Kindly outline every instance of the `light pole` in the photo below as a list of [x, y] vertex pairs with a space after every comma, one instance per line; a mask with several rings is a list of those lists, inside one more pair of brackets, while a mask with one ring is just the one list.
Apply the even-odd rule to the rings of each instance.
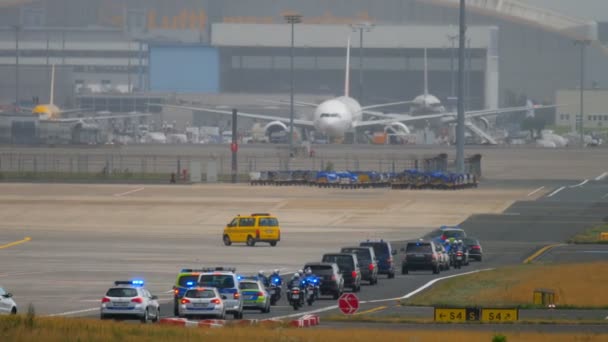
[[455, 81], [454, 72], [455, 46], [455, 42], [458, 37], [458, 34], [448, 34], [447, 37], [450, 42], [450, 70], [451, 92], [451, 97], [455, 97]]
[[464, 173], [464, 96], [465, 81], [464, 78], [465, 54], [466, 16], [465, 0], [460, 0], [459, 39], [458, 77], [458, 97], [457, 120], [457, 130], [456, 134], [457, 152], [456, 156], [457, 172]]
[[585, 71], [585, 53], [586, 47], [590, 44], [590, 40], [577, 40], [573, 43], [580, 46], [580, 100], [579, 98], [580, 104], [580, 124], [579, 128], [580, 132], [580, 141], [581, 147], [584, 147], [584, 85], [585, 79], [584, 81]]
[[294, 28], [295, 24], [300, 23], [302, 16], [298, 14], [285, 14], [284, 17], [287, 23], [291, 25], [291, 38], [290, 61], [290, 79], [291, 83], [290, 88], [290, 116], [289, 139], [289, 157], [287, 167], [289, 169], [290, 160], [293, 155], [293, 150], [294, 112], [294, 50]]
[[359, 71], [359, 102], [363, 101], [364, 92], [363, 77], [363, 68], [364, 70], [363, 61], [364, 54], [363, 47], [363, 35], [364, 31], [369, 32], [374, 28], [374, 24], [367, 22], [361, 22], [363, 23], [351, 24], [352, 31], [355, 32], [359, 31], [360, 36], [360, 40]]
[[15, 31], [15, 106], [17, 110], [19, 106], [20, 91], [19, 93], [19, 90], [20, 81], [19, 76], [19, 57], [20, 53], [19, 48], [19, 38], [20, 26], [18, 25], [14, 25], [13, 27]]

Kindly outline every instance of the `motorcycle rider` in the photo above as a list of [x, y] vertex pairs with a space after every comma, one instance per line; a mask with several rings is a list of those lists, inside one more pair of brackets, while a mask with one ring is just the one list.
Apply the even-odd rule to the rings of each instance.
[[293, 274], [293, 275], [289, 282], [287, 284], [287, 288], [289, 289], [296, 288], [294, 287], [300, 288], [301, 283], [300, 274], [297, 272]]
[[282, 285], [282, 279], [280, 275], [279, 269], [274, 269], [274, 270], [269, 277], [270, 282], [274, 283], [277, 287], [281, 287]]
[[318, 298], [320, 297], [320, 280], [316, 275], [312, 273], [312, 271], [309, 266], [305, 271], [306, 276], [305, 277], [305, 281], [310, 283], [313, 284], [314, 288], [315, 297]]

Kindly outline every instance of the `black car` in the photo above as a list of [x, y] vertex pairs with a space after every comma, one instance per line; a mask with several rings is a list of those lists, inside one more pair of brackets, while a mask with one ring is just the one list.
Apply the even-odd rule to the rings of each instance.
[[373, 241], [367, 240], [368, 241], [361, 242], [359, 246], [364, 246], [373, 247], [377, 260], [379, 270], [378, 271], [379, 274], [387, 274], [388, 278], [394, 278], [395, 274], [395, 269], [393, 256], [396, 255], [397, 250], [393, 250], [390, 242], [382, 240], [377, 241]]
[[478, 261], [482, 261], [483, 255], [483, 250], [481, 245], [478, 239], [474, 238], [470, 238], [468, 237], [463, 239], [463, 243], [467, 249], [469, 254], [469, 258], [474, 259]]
[[342, 295], [344, 288], [344, 279], [340, 273], [338, 265], [336, 263], [318, 262], [312, 262], [306, 264], [303, 269], [310, 268], [313, 274], [322, 279], [321, 280], [320, 290], [321, 295], [332, 295], [334, 299], [338, 299]]
[[360, 263], [360, 268], [362, 275], [362, 279], [368, 281], [370, 285], [377, 284], [378, 278], [378, 267], [376, 258], [375, 253], [372, 247], [357, 246], [357, 247], [341, 247], [341, 253], [352, 253], [357, 255], [357, 258]]
[[360, 290], [361, 282], [361, 274], [360, 267], [357, 256], [355, 254], [347, 253], [328, 253], [323, 255], [322, 262], [336, 263], [342, 276], [344, 280], [344, 286], [351, 288], [353, 292], [357, 292]]
[[439, 247], [435, 245], [435, 243], [431, 241], [418, 241], [414, 242], [409, 242], [404, 249], [405, 255], [402, 265], [402, 274], [407, 274], [411, 270], [432, 270], [434, 274], [440, 273], [441, 265], [441, 256], [439, 255], [440, 251]]

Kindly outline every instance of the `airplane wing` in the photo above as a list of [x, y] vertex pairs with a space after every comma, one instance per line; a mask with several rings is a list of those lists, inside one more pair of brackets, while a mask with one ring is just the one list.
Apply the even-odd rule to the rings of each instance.
[[402, 122], [404, 123], [414, 121], [425, 120], [439, 118], [443, 117], [446, 114], [440, 113], [442, 114], [433, 114], [414, 116], [404, 115], [402, 114], [398, 116], [392, 116], [384, 114], [383, 115], [387, 119], [371, 120], [357, 122], [353, 125], [356, 127], [361, 127], [377, 125], [382, 125], [389, 124], [395, 122]]
[[383, 103], [371, 105], [369, 106], [363, 106], [361, 111], [365, 113], [367, 110], [372, 109], [386, 107], [397, 105], [410, 104], [414, 102], [412, 101], [399, 101], [397, 102]]
[[[470, 111], [465, 112], [465, 118], [472, 118], [477, 117], [494, 115], [506, 113], [525, 111], [532, 110], [550, 108], [554, 108], [559, 107], [565, 105], [535, 105], [531, 107], [529, 106], [510, 107], [494, 109], [486, 109], [482, 110]], [[456, 117], [458, 112], [446, 112], [443, 116], [452, 116]]]
[[55, 122], [74, 122], [94, 120], [103, 120], [123, 118], [132, 118], [153, 115], [150, 113], [136, 113], [132, 114], [120, 114], [114, 115], [92, 116], [83, 117], [65, 118], [61, 118], [49, 120]]
[[[273, 121], [278, 121], [289, 124], [290, 120], [289, 118], [266, 115], [261, 114], [249, 113], [237, 111], [238, 116], [256, 119], [262, 120]], [[163, 105], [163, 107], [186, 110], [202, 111], [220, 114], [227, 115], [232, 115], [232, 111], [201, 107], [178, 106], [172, 105]], [[307, 120], [298, 119], [294, 119], [293, 121], [295, 125], [310, 127], [314, 127], [313, 121]]]
[[[319, 105], [316, 103], [307, 102], [301, 101], [294, 101], [294, 105], [296, 106], [303, 107], [316, 107]], [[281, 104], [285, 105], [285, 104], [289, 105], [291, 101], [285, 100], [276, 100], [266, 99], [262, 99], [258, 101], [277, 104]]]

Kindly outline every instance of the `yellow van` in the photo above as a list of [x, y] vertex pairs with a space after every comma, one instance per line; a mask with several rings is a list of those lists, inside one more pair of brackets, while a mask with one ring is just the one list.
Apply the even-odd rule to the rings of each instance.
[[256, 242], [267, 242], [274, 247], [280, 239], [280, 229], [278, 219], [270, 214], [266, 213], [254, 213], [247, 216], [238, 215], [224, 228], [223, 235], [223, 241], [226, 246], [229, 246], [233, 243], [245, 243], [249, 246], [254, 246]]

